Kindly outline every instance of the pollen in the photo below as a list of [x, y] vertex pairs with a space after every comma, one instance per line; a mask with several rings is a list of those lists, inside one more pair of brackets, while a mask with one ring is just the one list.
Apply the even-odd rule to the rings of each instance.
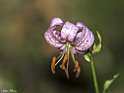
[[75, 67], [73, 71], [73, 72], [77, 72], [76, 73], [75, 77], [78, 78], [80, 74], [81, 68], [80, 70], [79, 62], [77, 61], [73, 62], [75, 63]]
[[68, 55], [66, 54], [65, 54], [62, 64], [62, 69], [64, 70], [66, 68], [65, 65], [66, 64], [68, 59]]
[[55, 73], [55, 67], [56, 57], [53, 57], [52, 59], [51, 66], [51, 70], [54, 75]]

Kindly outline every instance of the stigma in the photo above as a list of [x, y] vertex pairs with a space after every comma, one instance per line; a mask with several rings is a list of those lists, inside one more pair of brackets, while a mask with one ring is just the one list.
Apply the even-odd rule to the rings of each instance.
[[73, 50], [73, 48], [69, 42], [68, 41], [65, 45], [64, 49], [63, 50], [60, 55], [56, 58], [55, 55], [52, 59], [51, 66], [51, 70], [53, 74], [55, 74], [55, 70], [57, 69], [55, 69], [57, 65], [61, 62], [60, 67], [65, 73], [67, 78], [69, 79], [69, 63], [70, 61], [69, 62], [70, 58], [70, 54], [71, 56], [71, 57], [74, 63], [74, 67], [73, 72], [75, 73], [75, 77], [78, 78], [80, 74], [81, 69], [80, 68], [79, 62], [76, 60], [75, 61], [75, 57], [74, 54], [72, 50]]

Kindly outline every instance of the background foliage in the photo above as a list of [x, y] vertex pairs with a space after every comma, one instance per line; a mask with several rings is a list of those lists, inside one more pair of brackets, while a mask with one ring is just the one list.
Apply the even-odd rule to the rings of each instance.
[[[75, 79], [71, 71], [71, 76], [70, 81], [66, 79], [64, 72], [63, 72], [57, 68], [57, 73], [54, 77], [51, 73], [50, 68], [51, 59], [53, 55], [58, 55], [59, 51], [56, 49], [48, 45], [44, 38], [44, 33], [47, 29], [52, 18], [55, 17], [61, 17], [64, 21], [69, 20], [73, 22], [80, 21], [84, 22], [91, 30], [95, 32], [95, 31], [99, 30], [103, 38], [103, 47], [101, 52], [96, 56], [95, 63], [97, 71], [100, 86], [102, 87], [103, 82], [107, 79], [110, 79], [114, 74], [119, 72], [120, 74], [119, 78], [115, 81], [107, 93], [123, 93], [124, 91], [123, 87], [124, 77], [124, 67], [123, 69], [124, 61], [123, 53], [124, 41], [123, 43], [124, 37], [124, 9], [123, 0], [0, 0], [0, 89], [16, 89], [18, 93], [93, 93], [94, 90], [93, 85], [91, 71], [89, 64], [84, 61], [82, 56], [77, 56], [80, 62], [82, 71], [80, 77], [77, 79]], [[73, 62], [71, 65], [73, 66]]]

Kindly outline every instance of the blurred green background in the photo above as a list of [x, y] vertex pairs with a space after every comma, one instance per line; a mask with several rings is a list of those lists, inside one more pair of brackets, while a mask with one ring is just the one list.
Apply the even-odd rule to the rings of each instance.
[[108, 93], [124, 93], [123, 82], [124, 84], [124, 69], [123, 65], [124, 59], [123, 55], [124, 49], [124, 1], [122, 0], [0, 0], [0, 90], [5, 89], [13, 89], [17, 90], [16, 93], [94, 93], [94, 89], [92, 79], [91, 71], [89, 63], [85, 62], [82, 56], [76, 56], [81, 65], [81, 74], [79, 78], [75, 79], [74, 74], [70, 71], [71, 76], [70, 80], [67, 80], [64, 72], [57, 68], [57, 72], [56, 75], [52, 75], [50, 68], [51, 59], [55, 54], [55, 56], [59, 55], [59, 50], [56, 49], [48, 45], [44, 38], [44, 33], [47, 29], [49, 25], [52, 18], [55, 17], [59, 17], [66, 21], [68, 20], [75, 23], [78, 21], [82, 21], [94, 32], [98, 30], [101, 34], [103, 38], [103, 46], [102, 50], [95, 58], [95, 62], [100, 88], [102, 91], [102, 86], [105, 80], [112, 78], [113, 74], [120, 73], [119, 78], [113, 83], [111, 87], [108, 91]]

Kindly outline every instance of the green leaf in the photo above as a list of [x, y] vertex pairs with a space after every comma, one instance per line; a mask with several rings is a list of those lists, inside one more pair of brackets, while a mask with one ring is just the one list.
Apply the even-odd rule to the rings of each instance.
[[103, 93], [105, 93], [106, 90], [107, 92], [107, 90], [110, 86], [115, 80], [119, 75], [120, 74], [115, 74], [117, 75], [114, 75], [112, 79], [108, 80], [106, 80], [104, 84]]
[[101, 48], [102, 46], [100, 42], [97, 46], [94, 42], [93, 49], [92, 53], [95, 54], [100, 52], [101, 50]]
[[102, 38], [99, 32], [97, 30], [97, 34], [99, 41], [100, 44], [102, 42]]
[[94, 42], [93, 49], [92, 53], [95, 54], [100, 52], [101, 51], [102, 43], [101, 45], [102, 39], [100, 34], [97, 30], [97, 36], [99, 41], [100, 42], [96, 45]]
[[91, 58], [91, 53], [87, 52], [89, 53], [87, 53], [83, 56], [86, 61], [89, 62], [91, 61], [90, 56]]

